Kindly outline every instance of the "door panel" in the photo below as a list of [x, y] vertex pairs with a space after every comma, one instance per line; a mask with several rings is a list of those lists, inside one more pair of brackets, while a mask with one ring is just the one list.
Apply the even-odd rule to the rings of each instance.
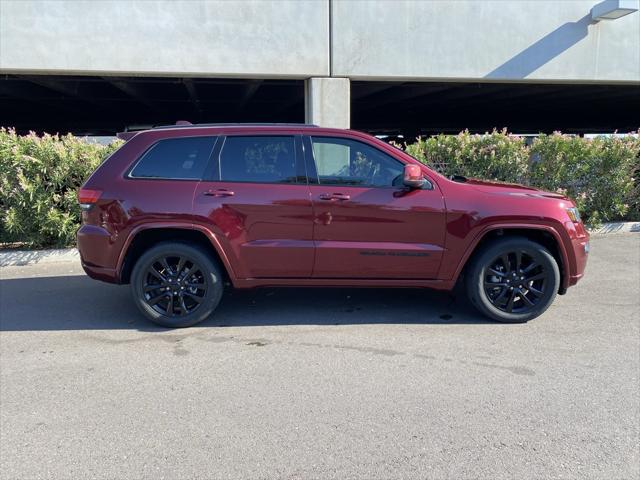
[[438, 191], [416, 190], [402, 196], [394, 196], [397, 190], [385, 188], [342, 187], [328, 191], [349, 195], [350, 200], [321, 200], [320, 196], [328, 192], [327, 187], [312, 185], [311, 189], [315, 212], [314, 237], [316, 244], [316, 256], [313, 277], [374, 278], [435, 278], [441, 261], [444, 241], [444, 216], [442, 199]]
[[436, 279], [443, 253], [445, 233], [445, 213], [443, 197], [438, 189], [405, 191], [403, 187], [392, 185], [398, 183], [397, 173], [402, 172], [403, 163], [371, 145], [342, 138], [332, 145], [329, 137], [315, 137], [320, 140], [311, 146], [311, 139], [305, 139], [305, 153], [311, 180], [310, 188], [314, 212], [314, 237], [316, 248], [313, 278], [353, 278]]
[[[217, 234], [232, 262], [237, 276], [241, 278], [280, 277], [307, 277], [311, 274], [313, 263], [312, 210], [307, 185], [271, 185], [244, 183], [218, 182], [208, 182], [202, 181], [195, 190], [194, 204], [195, 222], [213, 229]], [[234, 196], [209, 196], [204, 194], [211, 189], [227, 189], [234, 192]]]
[[[239, 278], [299, 277], [310, 277], [314, 256], [312, 207], [307, 184], [297, 184], [299, 169], [295, 164], [290, 172], [291, 137], [285, 141], [269, 142], [265, 138], [249, 137], [236, 138], [228, 136], [214, 154], [214, 175], [223, 180], [204, 180], [197, 186], [194, 197], [194, 221], [214, 230], [230, 258], [234, 271]], [[233, 181], [224, 181], [225, 175], [230, 177], [255, 179], [274, 182], [268, 183]], [[292, 183], [275, 183], [279, 181]]]

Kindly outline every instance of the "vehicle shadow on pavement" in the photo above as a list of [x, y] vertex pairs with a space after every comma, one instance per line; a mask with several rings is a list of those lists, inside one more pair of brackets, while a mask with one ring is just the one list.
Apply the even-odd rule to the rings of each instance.
[[[352, 288], [262, 288], [251, 290], [227, 290], [218, 309], [212, 317], [196, 327], [216, 327], [307, 325], [396, 324], [415, 324], [490, 323], [469, 305], [463, 295], [432, 291], [424, 289]], [[75, 330], [110, 329], [134, 329], [142, 331], [164, 331], [145, 319], [133, 304], [128, 287], [101, 283], [82, 276], [57, 276], [0, 280], [0, 331]]]

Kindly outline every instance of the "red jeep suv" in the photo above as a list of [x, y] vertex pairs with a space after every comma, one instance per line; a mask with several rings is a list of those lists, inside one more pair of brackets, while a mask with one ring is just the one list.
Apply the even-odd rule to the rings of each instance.
[[562, 294], [583, 276], [590, 240], [573, 203], [564, 196], [516, 185], [485, 182], [461, 177], [445, 178], [396, 148], [362, 132], [301, 125], [175, 125], [130, 134], [128, 141], [99, 167], [78, 193], [84, 223], [77, 233], [83, 268], [91, 278], [119, 284], [130, 283], [135, 303], [150, 320], [167, 327], [186, 327], [205, 320], [218, 307], [226, 282], [237, 288], [282, 286], [425, 287], [449, 291], [463, 278], [469, 299], [483, 315], [502, 322], [525, 322], [545, 312], [558, 292]]

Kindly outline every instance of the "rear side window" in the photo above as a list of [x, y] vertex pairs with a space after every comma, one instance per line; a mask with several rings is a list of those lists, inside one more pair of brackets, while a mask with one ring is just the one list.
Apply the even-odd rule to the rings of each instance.
[[190, 137], [188, 138], [176, 138], [161, 140], [151, 147], [141, 158], [130, 173], [130, 177], [139, 178], [184, 179], [201, 179], [203, 175], [217, 137]]
[[293, 183], [297, 182], [296, 173], [295, 143], [293, 136], [228, 136], [225, 140], [220, 156], [219, 172], [221, 181], [253, 182], [258, 183]]

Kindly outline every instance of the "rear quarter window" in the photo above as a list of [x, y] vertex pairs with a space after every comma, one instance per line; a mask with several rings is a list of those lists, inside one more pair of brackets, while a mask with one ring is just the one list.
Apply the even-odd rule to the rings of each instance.
[[130, 172], [129, 177], [134, 178], [179, 179], [200, 180], [203, 176], [217, 137], [190, 137], [188, 138], [175, 138], [160, 140], [144, 153]]

